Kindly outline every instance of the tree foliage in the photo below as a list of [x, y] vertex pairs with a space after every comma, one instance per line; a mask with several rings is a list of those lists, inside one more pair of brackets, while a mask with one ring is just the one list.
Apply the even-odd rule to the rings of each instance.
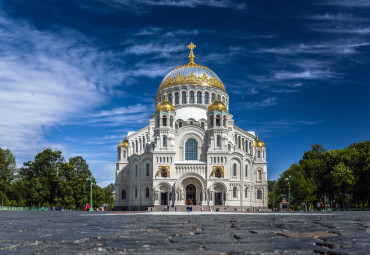
[[369, 207], [370, 195], [370, 141], [365, 141], [353, 144], [342, 150], [333, 150], [327, 151], [320, 145], [316, 144], [311, 146], [311, 150], [304, 153], [303, 157], [298, 164], [293, 164], [280, 175], [274, 186], [269, 189], [270, 195], [273, 195], [275, 199], [287, 199], [288, 195], [288, 185], [286, 179], [289, 175], [291, 178], [291, 202], [294, 206], [299, 208], [301, 203], [308, 202], [315, 204], [320, 201], [324, 204], [328, 204], [332, 207]]
[[[85, 180], [92, 175], [86, 160], [79, 156], [71, 158], [66, 162], [62, 155], [62, 151], [54, 150], [48, 148], [37, 154], [33, 161], [24, 162], [24, 166], [17, 170], [14, 157], [9, 150], [4, 150], [0, 148], [0, 194], [2, 197], [3, 205], [22, 206], [53, 206], [66, 208], [70, 209], [75, 208], [83, 208], [89, 202], [90, 194], [90, 184]], [[113, 209], [114, 204], [112, 184], [102, 189], [94, 183], [93, 192], [93, 206], [100, 206], [104, 203], [109, 203]]]

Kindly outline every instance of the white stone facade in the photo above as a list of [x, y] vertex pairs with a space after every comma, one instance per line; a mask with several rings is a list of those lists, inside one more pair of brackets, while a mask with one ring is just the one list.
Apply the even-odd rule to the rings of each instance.
[[[255, 142], [256, 138], [254, 132], [246, 131], [234, 125], [233, 117], [229, 112], [229, 97], [225, 90], [216, 87], [193, 84], [184, 84], [160, 89], [155, 97], [156, 105], [165, 100], [164, 93], [168, 93], [167, 99], [173, 104], [175, 111], [169, 110], [156, 110], [149, 121], [149, 125], [136, 132], [130, 132], [127, 138], [129, 146], [119, 146], [116, 166], [115, 197], [116, 201], [115, 208], [119, 210], [143, 210], [156, 205], [182, 206], [188, 203], [206, 206], [222, 206], [246, 210], [250, 210], [254, 208], [267, 208], [267, 174], [266, 147]], [[209, 106], [218, 97], [224, 104], [227, 110], [208, 110]]]

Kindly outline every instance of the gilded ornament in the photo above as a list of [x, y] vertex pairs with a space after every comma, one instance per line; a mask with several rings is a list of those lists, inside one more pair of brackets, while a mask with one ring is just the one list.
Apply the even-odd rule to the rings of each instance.
[[208, 108], [208, 111], [213, 111], [218, 110], [223, 111], [227, 111], [227, 109], [226, 105], [222, 102], [219, 100], [217, 99], [213, 101], [214, 102], [210, 104]]
[[155, 111], [160, 111], [164, 110], [169, 111], [175, 111], [175, 109], [172, 103], [168, 101], [167, 100], [167, 93], [164, 93], [164, 98], [165, 96], [164, 100], [157, 105]]
[[255, 141], [254, 142], [255, 147], [265, 147], [265, 145], [263, 141], [259, 140], [258, 136], [258, 132], [257, 135], [257, 137]]
[[211, 175], [214, 177], [216, 177], [215, 174], [215, 173], [218, 168], [221, 172], [221, 176], [223, 179], [224, 175], [224, 166], [215, 166], [214, 165], [213, 170]]
[[119, 145], [118, 146], [119, 148], [123, 147], [128, 148], [129, 147], [129, 143], [127, 139], [126, 140], [126, 136], [125, 135], [125, 139], [121, 141]]
[[[186, 76], [182, 76], [179, 72], [175, 77], [172, 78], [169, 76], [161, 83], [158, 92], [166, 88], [173, 87], [173, 86], [191, 84], [204, 86], [211, 87], [215, 87], [224, 91], [226, 90], [221, 80], [217, 79], [215, 76], [209, 77], [205, 72], [201, 75], [196, 75], [191, 71], [190, 74]], [[187, 46], [190, 50], [189, 59], [189, 63], [185, 65], [180, 66], [172, 70], [171, 73], [179, 69], [188, 68], [198, 68], [203, 69], [209, 71], [213, 73], [213, 71], [207, 67], [197, 64], [194, 61], [195, 56], [192, 50], [196, 47], [192, 42]]]
[[157, 173], [157, 176], [161, 176], [162, 169], [163, 170], [165, 170], [167, 175], [167, 176], [164, 177], [170, 177], [170, 167], [168, 166], [159, 166], [159, 169]]

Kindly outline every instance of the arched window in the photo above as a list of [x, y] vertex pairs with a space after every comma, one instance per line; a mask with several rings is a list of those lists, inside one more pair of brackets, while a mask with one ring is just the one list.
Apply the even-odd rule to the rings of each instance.
[[215, 101], [216, 95], [215, 97], [215, 93], [212, 93], [211, 98], [211, 102]]
[[124, 149], [123, 154], [123, 158], [126, 159], [126, 151]]
[[210, 127], [213, 127], [213, 122], [214, 118], [212, 114], [210, 117]]
[[248, 198], [248, 187], [246, 187], [245, 190], [245, 198]]
[[190, 104], [194, 104], [194, 92], [192, 91], [190, 91], [190, 98], [189, 102]]
[[235, 186], [233, 189], [233, 198], [236, 198], [237, 196], [237, 189]]
[[163, 136], [163, 147], [167, 147], [167, 137], [165, 136]]
[[218, 178], [221, 178], [222, 176], [222, 172], [219, 168], [215, 170], [214, 176]]
[[245, 177], [249, 176], [248, 175], [248, 166], [246, 163], [245, 168]]
[[146, 176], [149, 176], [150, 172], [150, 166], [147, 162], [146, 167]]
[[225, 97], [222, 97], [222, 102], [225, 103]]
[[170, 116], [170, 127], [173, 127], [173, 116]]
[[260, 150], [258, 150], [257, 154], [258, 152], [258, 158], [262, 157], [261, 156]]
[[217, 135], [217, 139], [216, 146], [219, 147], [221, 146], [221, 136], [219, 135]]
[[136, 164], [135, 167], [135, 176], [138, 177], [138, 168]]
[[235, 162], [233, 165], [233, 176], [237, 176], [237, 165]]
[[193, 121], [190, 121], [189, 124], [192, 125], [194, 124]]
[[204, 101], [205, 104], [209, 104], [209, 93], [207, 92], [205, 92], [205, 96]]
[[228, 145], [228, 149], [230, 152], [231, 148], [231, 145], [229, 143]]
[[220, 126], [220, 117], [218, 114], [216, 117], [216, 126]]
[[239, 135], [238, 140], [238, 148], [241, 149], [241, 138]]
[[163, 124], [163, 126], [167, 126], [167, 116], [164, 115], [162, 118]]
[[221, 96], [219, 95], [218, 94], [217, 99], [221, 101]]
[[135, 147], [136, 145], [136, 152], [138, 152], [138, 141], [136, 139], [135, 143], [136, 143]]
[[158, 115], [156, 118], [156, 127], [159, 127], [160, 123], [160, 120]]
[[260, 170], [258, 170], [257, 174], [259, 175], [257, 177], [260, 182], [262, 179], [262, 171]]
[[201, 122], [201, 128], [205, 129], [204, 128], [204, 122]]
[[172, 93], [169, 93], [168, 96], [168, 101], [172, 103]]
[[224, 116], [223, 119], [223, 126], [226, 127], [226, 116]]
[[248, 153], [248, 140], [246, 140], [245, 143], [245, 152]]
[[126, 191], [124, 190], [122, 190], [121, 194], [121, 198], [124, 199], [126, 199]]
[[259, 190], [257, 192], [257, 199], [262, 199], [262, 192], [263, 191]]
[[149, 187], [147, 187], [146, 190], [146, 197], [149, 198]]
[[164, 168], [162, 168], [161, 173], [161, 177], [166, 177], [164, 178], [168, 177], [167, 172], [168, 171]]
[[187, 97], [186, 99], [187, 95], [186, 97], [186, 92], [182, 92], [182, 104], [186, 104], [187, 102]]
[[197, 93], [197, 104], [202, 104], [202, 94], [199, 90]]
[[175, 95], [175, 104], [178, 105], [179, 103], [179, 93], [176, 92]]
[[182, 122], [179, 122], [179, 128], [183, 127], [182, 126]]
[[142, 138], [143, 143], [143, 147], [145, 150], [145, 137]]
[[197, 141], [194, 139], [188, 139], [185, 144], [185, 160], [197, 160], [198, 153], [197, 152]]
[[137, 198], [137, 188], [135, 188], [135, 198]]

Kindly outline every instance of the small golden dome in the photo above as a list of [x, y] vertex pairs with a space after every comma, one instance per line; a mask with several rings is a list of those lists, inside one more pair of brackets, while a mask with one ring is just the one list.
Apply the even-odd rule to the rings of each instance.
[[255, 147], [265, 147], [265, 146], [264, 142], [258, 139], [258, 132], [257, 134], [257, 138], [254, 143], [255, 145]]
[[213, 111], [218, 110], [223, 111], [227, 111], [227, 109], [226, 105], [222, 102], [219, 100], [217, 99], [213, 101], [214, 102], [210, 104], [208, 108], [208, 111]]
[[126, 136], [125, 135], [125, 139], [121, 141], [119, 145], [118, 146], [119, 148], [123, 147], [128, 148], [129, 147], [129, 143], [127, 139], [126, 140]]
[[166, 97], [167, 93], [164, 93], [165, 99], [156, 106], [155, 111], [167, 110], [168, 111], [175, 111], [175, 109], [172, 103], [168, 101]]

